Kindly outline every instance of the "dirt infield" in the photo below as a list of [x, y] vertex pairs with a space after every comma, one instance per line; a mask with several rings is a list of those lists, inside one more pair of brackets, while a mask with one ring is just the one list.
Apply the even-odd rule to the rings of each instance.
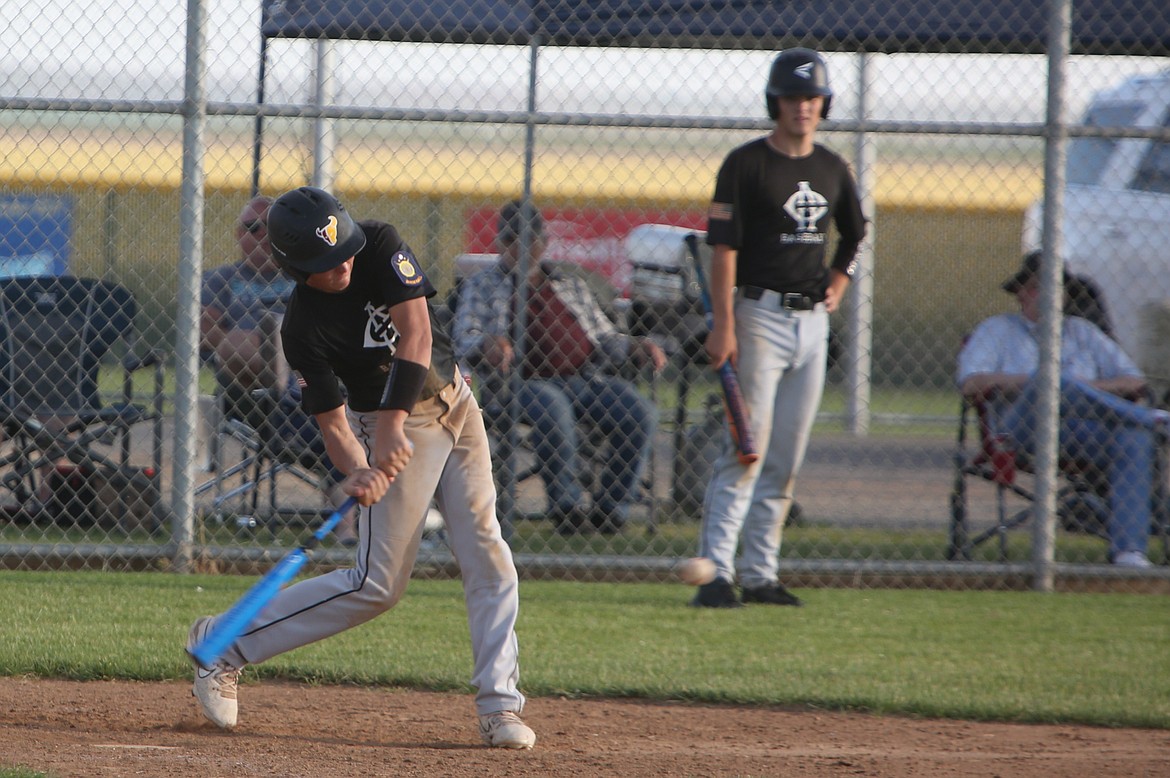
[[57, 776], [443, 776], [487, 778], [498, 776], [856, 776], [900, 778], [974, 776], [1055, 777], [1165, 776], [1170, 773], [1170, 732], [1057, 725], [995, 724], [869, 716], [863, 714], [646, 702], [540, 698], [530, 700], [525, 716], [538, 732], [538, 746], [531, 752], [500, 752], [482, 747], [475, 729], [471, 696], [342, 686], [312, 686], [266, 682], [241, 686], [241, 724], [234, 733], [221, 732], [201, 718], [187, 683], [79, 682], [0, 678], [0, 767], [22, 765]]

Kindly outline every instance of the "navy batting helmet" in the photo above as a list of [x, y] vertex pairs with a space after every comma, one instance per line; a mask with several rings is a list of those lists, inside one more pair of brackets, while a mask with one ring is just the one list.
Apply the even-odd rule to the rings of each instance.
[[805, 48], [794, 48], [781, 51], [776, 57], [771, 68], [765, 92], [765, 99], [769, 117], [774, 120], [779, 116], [777, 98], [785, 96], [823, 96], [824, 100], [821, 117], [827, 117], [833, 93], [829, 85], [827, 64], [822, 56], [816, 51]]
[[310, 275], [331, 270], [355, 255], [364, 247], [366, 240], [364, 232], [353, 220], [335, 196], [322, 189], [314, 187], [301, 187], [281, 195], [271, 206], [268, 216], [268, 233], [274, 259], [281, 268], [300, 283], [304, 283]]

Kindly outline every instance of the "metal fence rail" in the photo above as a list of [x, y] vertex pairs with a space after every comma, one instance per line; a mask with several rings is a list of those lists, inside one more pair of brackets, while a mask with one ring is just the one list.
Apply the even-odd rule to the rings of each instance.
[[[249, 8], [161, 10], [143, 0], [51, 1], [0, 11], [0, 36], [11, 63], [0, 71], [0, 282], [40, 273], [100, 279], [127, 289], [135, 302], [129, 341], [101, 354], [90, 403], [112, 409], [123, 402], [122, 357], [147, 350], [165, 354], [164, 386], [132, 375], [129, 398], [144, 410], [130, 427], [127, 462], [117, 428], [94, 434], [83, 455], [58, 450], [28, 458], [30, 419], [60, 431], [51, 403], [29, 404], [22, 382], [68, 380], [32, 377], [33, 352], [3, 329], [5, 438], [0, 443], [0, 555], [6, 568], [253, 569], [277, 558], [329, 504], [310, 461], [256, 480], [272, 451], [225, 431], [217, 419], [217, 382], [198, 335], [204, 273], [241, 259], [240, 214], [250, 197], [312, 183], [336, 190], [356, 215], [395, 223], [440, 291], [433, 303], [445, 308], [477, 257], [493, 253], [494, 219], [502, 204], [528, 191], [550, 225], [549, 257], [585, 269], [621, 327], [648, 334], [669, 350], [669, 365], [657, 381], [630, 376], [659, 413], [644, 494], [621, 533], [561, 537], [550, 522], [546, 486], [538, 476], [517, 483], [501, 511], [518, 564], [527, 575], [589, 579], [670, 578], [676, 561], [696, 553], [702, 488], [721, 440], [711, 373], [701, 359], [694, 307], [666, 317], [631, 234], [651, 224], [661, 228], [656, 270], [678, 271], [670, 227], [703, 230], [717, 167], [729, 150], [768, 131], [760, 94], [777, 48], [808, 44], [827, 51], [835, 101], [818, 139], [853, 163], [872, 221], [861, 274], [832, 326], [838, 349], [806, 463], [795, 485], [799, 512], [784, 531], [782, 576], [804, 585], [1169, 589], [1163, 515], [1165, 470], [1158, 470], [1147, 553], [1155, 568], [1129, 571], [1109, 564], [1109, 544], [1069, 519], [1053, 450], [1038, 450], [1038, 478], [1021, 471], [1018, 482], [1036, 490], [1048, 536], [1027, 521], [998, 533], [997, 480], [958, 469], [979, 453], [974, 427], [962, 451], [954, 359], [964, 338], [985, 318], [1017, 307], [1000, 286], [1047, 227], [1042, 322], [1056, 322], [1058, 259], [1099, 286], [1118, 324], [1115, 339], [1150, 378], [1156, 405], [1170, 386], [1165, 340], [1170, 206], [1170, 77], [1162, 51], [1064, 3], [1010, 14], [989, 2], [988, 37], [967, 40], [945, 24], [931, 40], [857, 34], [867, 48], [826, 29], [831, 7], [786, 38], [726, 35], [716, 14], [701, 35], [695, 18], [661, 36], [613, 21], [565, 36], [558, 30], [440, 32], [317, 38], [280, 22], [280, 3]], [[420, 559], [420, 572], [452, 569], [441, 527], [433, 526]], [[1059, 341], [1042, 339], [1040, 354], [1054, 387]], [[322, 565], [345, 564], [350, 552], [339, 540], [320, 554]], [[151, 462], [153, 416], [166, 442], [160, 468]], [[1006, 493], [1005, 516], [1025, 510], [1030, 502]], [[1165, 27], [1167, 10], [1153, 3], [1147, 23]], [[980, 546], [955, 545], [960, 517], [962, 538], [989, 536]], [[550, 12], [558, 25], [585, 23], [575, 15]], [[349, 14], [353, 2], [321, 5]]]

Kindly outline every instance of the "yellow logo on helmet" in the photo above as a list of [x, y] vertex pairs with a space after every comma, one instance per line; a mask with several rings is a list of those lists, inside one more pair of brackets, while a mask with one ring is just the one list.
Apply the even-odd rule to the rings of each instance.
[[315, 234], [322, 239], [325, 243], [331, 247], [336, 246], [337, 242], [337, 233], [338, 221], [336, 217], [331, 215], [328, 220], [325, 226], [316, 229]]

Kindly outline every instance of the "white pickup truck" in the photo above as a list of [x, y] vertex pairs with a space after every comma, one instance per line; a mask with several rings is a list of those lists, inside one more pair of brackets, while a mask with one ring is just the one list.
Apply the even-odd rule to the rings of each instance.
[[[1064, 242], [1067, 267], [1071, 272], [1090, 276], [1101, 289], [1119, 341], [1152, 378], [1170, 378], [1170, 142], [1147, 139], [1077, 137], [1069, 143], [1065, 199]], [[1094, 97], [1083, 118], [1083, 125], [1150, 129], [1170, 127], [1170, 70], [1157, 74], [1132, 77]], [[1025, 252], [1041, 246], [1041, 203], [1029, 207], [1024, 220], [1023, 247]]]

